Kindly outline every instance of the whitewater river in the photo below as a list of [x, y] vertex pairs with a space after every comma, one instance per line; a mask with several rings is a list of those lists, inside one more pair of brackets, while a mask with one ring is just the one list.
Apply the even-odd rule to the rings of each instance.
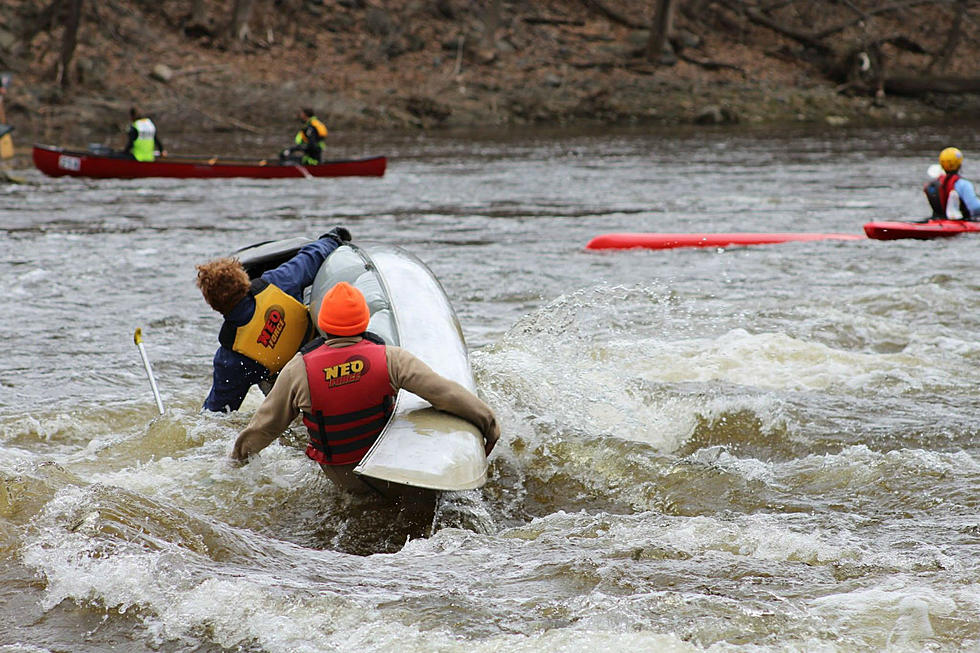
[[[719, 131], [463, 134], [330, 143], [339, 155], [388, 154], [389, 172], [383, 179], [94, 181], [48, 178], [24, 169], [28, 184], [0, 187], [0, 327], [5, 343], [0, 370], [0, 653], [143, 651], [436, 651], [444, 653], [562, 651], [966, 651], [980, 648], [980, 294], [980, 236], [936, 241], [819, 241], [741, 248], [589, 253], [583, 247], [594, 235], [623, 231], [860, 231], [864, 221], [925, 216], [924, 172], [943, 146], [955, 144], [966, 152], [965, 173], [980, 178], [980, 139], [952, 141], [953, 129]], [[434, 520], [421, 524], [385, 506], [340, 495], [303, 454], [303, 433], [296, 429], [243, 469], [226, 463], [233, 440], [262, 400], [257, 389], [235, 415], [201, 414], [219, 322], [194, 286], [194, 265], [257, 241], [321, 233], [340, 223], [356, 238], [398, 244], [424, 259], [442, 282], [460, 317], [480, 395], [495, 409], [503, 429], [484, 489], [440, 497]], [[132, 333], [140, 326], [167, 410], [159, 417]], [[190, 137], [170, 136], [171, 151], [202, 151]]]

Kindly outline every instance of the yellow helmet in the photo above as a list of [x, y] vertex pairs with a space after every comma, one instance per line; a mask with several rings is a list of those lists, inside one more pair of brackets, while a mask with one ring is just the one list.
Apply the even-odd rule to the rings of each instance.
[[956, 172], [961, 166], [964, 158], [962, 152], [958, 149], [954, 147], [950, 147], [943, 149], [939, 156], [939, 163], [946, 172]]

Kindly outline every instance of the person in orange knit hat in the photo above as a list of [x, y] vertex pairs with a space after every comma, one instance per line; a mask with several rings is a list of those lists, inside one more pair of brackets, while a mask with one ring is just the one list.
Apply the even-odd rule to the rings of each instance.
[[380, 343], [368, 332], [369, 310], [361, 290], [342, 281], [325, 293], [316, 322], [325, 335], [312, 341], [285, 365], [272, 389], [235, 442], [231, 456], [235, 461], [245, 461], [277, 439], [299, 414], [310, 435], [306, 455], [319, 464], [327, 476], [339, 487], [359, 494], [378, 490], [352, 472], [382, 431], [390, 415], [397, 390], [403, 388], [425, 399], [435, 408], [455, 415], [474, 424], [483, 435], [486, 454], [490, 454], [501, 433], [494, 414], [486, 404], [463, 386], [438, 374], [406, 349]]

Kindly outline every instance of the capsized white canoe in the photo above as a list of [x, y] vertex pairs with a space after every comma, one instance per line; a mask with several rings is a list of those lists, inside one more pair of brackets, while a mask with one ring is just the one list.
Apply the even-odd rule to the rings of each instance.
[[[323, 264], [313, 284], [309, 302], [312, 315], [317, 314], [324, 295], [336, 283], [346, 280], [365, 294], [371, 314], [368, 330], [384, 338], [387, 343], [404, 347], [440, 374], [475, 392], [475, 385], [460, 324], [444, 290], [429, 268], [414, 255], [396, 246], [370, 243], [343, 246], [334, 251]], [[405, 390], [399, 390], [393, 414], [384, 430], [354, 471], [361, 475], [406, 485], [437, 490], [462, 490], [480, 487], [485, 483], [488, 466], [481, 434], [475, 426], [460, 418], [434, 409], [428, 402]]]

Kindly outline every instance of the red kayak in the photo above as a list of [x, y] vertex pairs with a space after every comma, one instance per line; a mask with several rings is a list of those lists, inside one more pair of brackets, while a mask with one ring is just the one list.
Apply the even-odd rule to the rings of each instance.
[[386, 158], [382, 156], [363, 159], [330, 161], [315, 165], [285, 165], [275, 161], [233, 159], [223, 159], [219, 157], [187, 157], [175, 156], [158, 159], [152, 162], [142, 162], [112, 154], [72, 151], [44, 145], [33, 145], [33, 160], [36, 167], [48, 176], [66, 176], [127, 179], [150, 177], [193, 178], [219, 178], [242, 177], [264, 179], [281, 178], [366, 176], [383, 176], [386, 168]]
[[837, 233], [610, 233], [595, 237], [586, 245], [586, 249], [629, 249], [633, 248], [666, 249], [684, 247], [726, 247], [734, 245], [740, 246], [792, 242], [797, 241], [838, 240], [850, 240], [865, 239], [862, 235]]
[[872, 222], [864, 224], [864, 230], [869, 238], [881, 240], [904, 239], [928, 239], [950, 237], [969, 232], [980, 232], [980, 222], [940, 219], [923, 222]]

